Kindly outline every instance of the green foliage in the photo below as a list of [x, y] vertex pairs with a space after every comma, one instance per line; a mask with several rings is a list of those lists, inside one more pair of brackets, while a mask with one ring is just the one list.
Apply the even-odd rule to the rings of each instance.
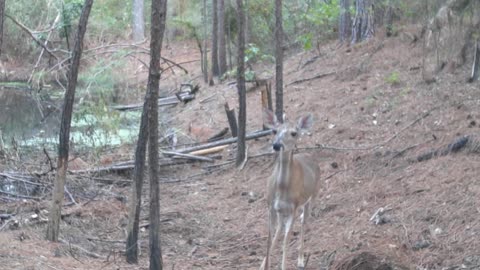
[[296, 40], [302, 44], [304, 49], [308, 50], [312, 48], [314, 43], [318, 43], [321, 39], [328, 39], [332, 37], [337, 24], [340, 12], [339, 4], [339, 0], [334, 0], [330, 1], [322, 1], [311, 3], [311, 6], [307, 6], [305, 12], [299, 15], [299, 18], [302, 26], [301, 29], [305, 29], [297, 36]]
[[395, 71], [391, 73], [385, 78], [385, 81], [391, 85], [398, 85], [400, 82], [399, 73]]
[[244, 60], [247, 65], [255, 63], [259, 61], [269, 61], [274, 62], [274, 58], [272, 55], [262, 52], [261, 48], [259, 48], [256, 44], [252, 43], [248, 43], [246, 47], [245, 52], [245, 60]]

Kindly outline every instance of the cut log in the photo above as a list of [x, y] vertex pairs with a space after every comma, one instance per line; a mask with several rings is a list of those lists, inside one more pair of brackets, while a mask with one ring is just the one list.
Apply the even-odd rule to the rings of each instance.
[[188, 154], [197, 155], [206, 155], [215, 153], [223, 151], [226, 147], [227, 149], [227, 145], [221, 145], [223, 146], [218, 146], [201, 150], [191, 152]]
[[230, 127], [231, 133], [232, 133], [232, 137], [237, 137], [238, 129], [238, 127], [234, 109], [230, 109], [228, 102], [226, 102], [225, 105], [225, 110]]

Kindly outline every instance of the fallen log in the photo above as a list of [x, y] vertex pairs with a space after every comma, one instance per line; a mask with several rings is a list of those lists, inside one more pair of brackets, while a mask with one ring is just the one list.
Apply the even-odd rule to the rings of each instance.
[[[111, 106], [111, 108], [119, 111], [136, 110], [140, 109], [143, 107], [143, 103], [137, 103], [135, 104], [119, 105]], [[158, 100], [158, 105], [161, 106], [174, 105], [179, 103], [180, 102], [177, 98], [177, 96], [168, 96], [170, 97], [160, 98]]]
[[[213, 142], [182, 149], [174, 153], [195, 155], [215, 153], [224, 149], [226, 145], [235, 143], [237, 140], [237, 138], [229, 138]], [[127, 171], [134, 169], [134, 161], [125, 161], [120, 163], [119, 163], [108, 166], [98, 167], [90, 169], [74, 170], [69, 170], [69, 173], [73, 174], [96, 173], [119, 172]], [[166, 166], [182, 165], [198, 161], [207, 161], [205, 160], [179, 159], [164, 159], [159, 162], [159, 166], [163, 167]], [[257, 131], [246, 135], [246, 140], [256, 139], [271, 134], [271, 130], [263, 130], [261, 131]], [[201, 153], [200, 150], [205, 150]]]
[[188, 154], [197, 155], [206, 155], [216, 153], [224, 150], [227, 146], [228, 145], [221, 145], [223, 146], [219, 146], [205, 149], [191, 152]]
[[[232, 144], [237, 142], [237, 138], [235, 136], [234, 138], [230, 138], [217, 141], [209, 143], [199, 145], [191, 147], [178, 150], [177, 152], [182, 153], [190, 153], [196, 151], [215, 147], [225, 145]], [[246, 140], [249, 140], [258, 138], [266, 136], [270, 134], [271, 134], [271, 130], [260, 130], [262, 131], [257, 131], [246, 135]]]
[[226, 127], [225, 128], [216, 134], [215, 134], [210, 138], [206, 141], [208, 142], [219, 141], [217, 140], [223, 139], [224, 136], [228, 133], [229, 129], [230, 128]]
[[163, 151], [162, 153], [167, 156], [179, 157], [194, 160], [199, 161], [214, 162], [214, 159], [207, 157], [198, 156], [194, 154], [190, 154], [180, 153], [168, 151]]

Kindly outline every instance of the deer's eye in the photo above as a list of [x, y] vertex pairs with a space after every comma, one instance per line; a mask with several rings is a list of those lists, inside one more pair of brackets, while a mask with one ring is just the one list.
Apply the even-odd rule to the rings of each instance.
[[297, 132], [296, 131], [292, 131], [291, 134], [292, 137], [296, 137], [297, 136]]

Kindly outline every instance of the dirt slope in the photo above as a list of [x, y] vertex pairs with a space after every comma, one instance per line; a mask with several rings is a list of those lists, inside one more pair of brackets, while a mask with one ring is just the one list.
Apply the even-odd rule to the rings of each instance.
[[[480, 111], [479, 83], [466, 84], [467, 66], [450, 73], [442, 73], [436, 83], [428, 85], [421, 80], [421, 42], [413, 43], [401, 36], [389, 39], [381, 38], [349, 48], [336, 48], [336, 43], [322, 46], [319, 56], [313, 60], [314, 52], [290, 55], [285, 64], [286, 81], [285, 98], [287, 118], [293, 120], [303, 112], [313, 112], [315, 119], [313, 131], [298, 144], [315, 155], [322, 169], [322, 190], [313, 205], [305, 247], [310, 256], [307, 269], [333, 269], [331, 265], [350, 270], [342, 260], [367, 251], [405, 269], [459, 269], [462, 265], [468, 269], [476, 269], [480, 263], [479, 173], [479, 156], [462, 152], [435, 158], [424, 162], [411, 162], [417, 155], [449, 143], [459, 135], [478, 134]], [[269, 156], [251, 157], [245, 168], [240, 171], [229, 165], [212, 168], [210, 174], [205, 174], [205, 164], [166, 168], [162, 177], [171, 182], [161, 185], [162, 225], [162, 245], [166, 269], [257, 269], [265, 253], [267, 230], [267, 215], [265, 197], [266, 180], [272, 169], [273, 158]], [[65, 211], [70, 213], [62, 225], [63, 237], [69, 244], [50, 244], [43, 240], [44, 224], [25, 225], [23, 221], [18, 229], [7, 227], [0, 232], [0, 268], [11, 269], [147, 269], [148, 256], [147, 245], [148, 225], [142, 233], [140, 265], [133, 267], [125, 263], [122, 255], [129, 189], [118, 185], [100, 185], [88, 178], [75, 182], [84, 185], [82, 195], [94, 189], [102, 191], [96, 199], [80, 208], [68, 207]], [[217, 131], [227, 125], [222, 106], [226, 100], [236, 105], [236, 89], [223, 83], [212, 87], [204, 87], [195, 101], [169, 110], [176, 128], [183, 134], [194, 136], [196, 126], [206, 133]], [[261, 129], [260, 96], [257, 88], [248, 93], [248, 130]], [[20, 221], [45, 208], [46, 203], [1, 204], [0, 210], [16, 211]], [[249, 157], [269, 151], [268, 138], [249, 142]], [[295, 269], [299, 228], [295, 226], [288, 260], [289, 268]], [[382, 225], [375, 225], [369, 219], [381, 207], [387, 208]], [[321, 78], [291, 85], [296, 80], [333, 72]], [[193, 54], [176, 57], [173, 49], [169, 58], [180, 60], [199, 57]], [[234, 156], [234, 146], [230, 146], [223, 155], [224, 160]], [[97, 259], [80, 250], [79, 246], [102, 257]], [[281, 256], [277, 249], [272, 261], [276, 267]], [[145, 202], [142, 225], [147, 223], [147, 202]], [[179, 83], [170, 77], [163, 85]], [[258, 67], [258, 72], [272, 70], [268, 67]], [[126, 177], [113, 175], [114, 180]], [[189, 76], [200, 75], [197, 70]], [[78, 198], [84, 203], [90, 200]]]

